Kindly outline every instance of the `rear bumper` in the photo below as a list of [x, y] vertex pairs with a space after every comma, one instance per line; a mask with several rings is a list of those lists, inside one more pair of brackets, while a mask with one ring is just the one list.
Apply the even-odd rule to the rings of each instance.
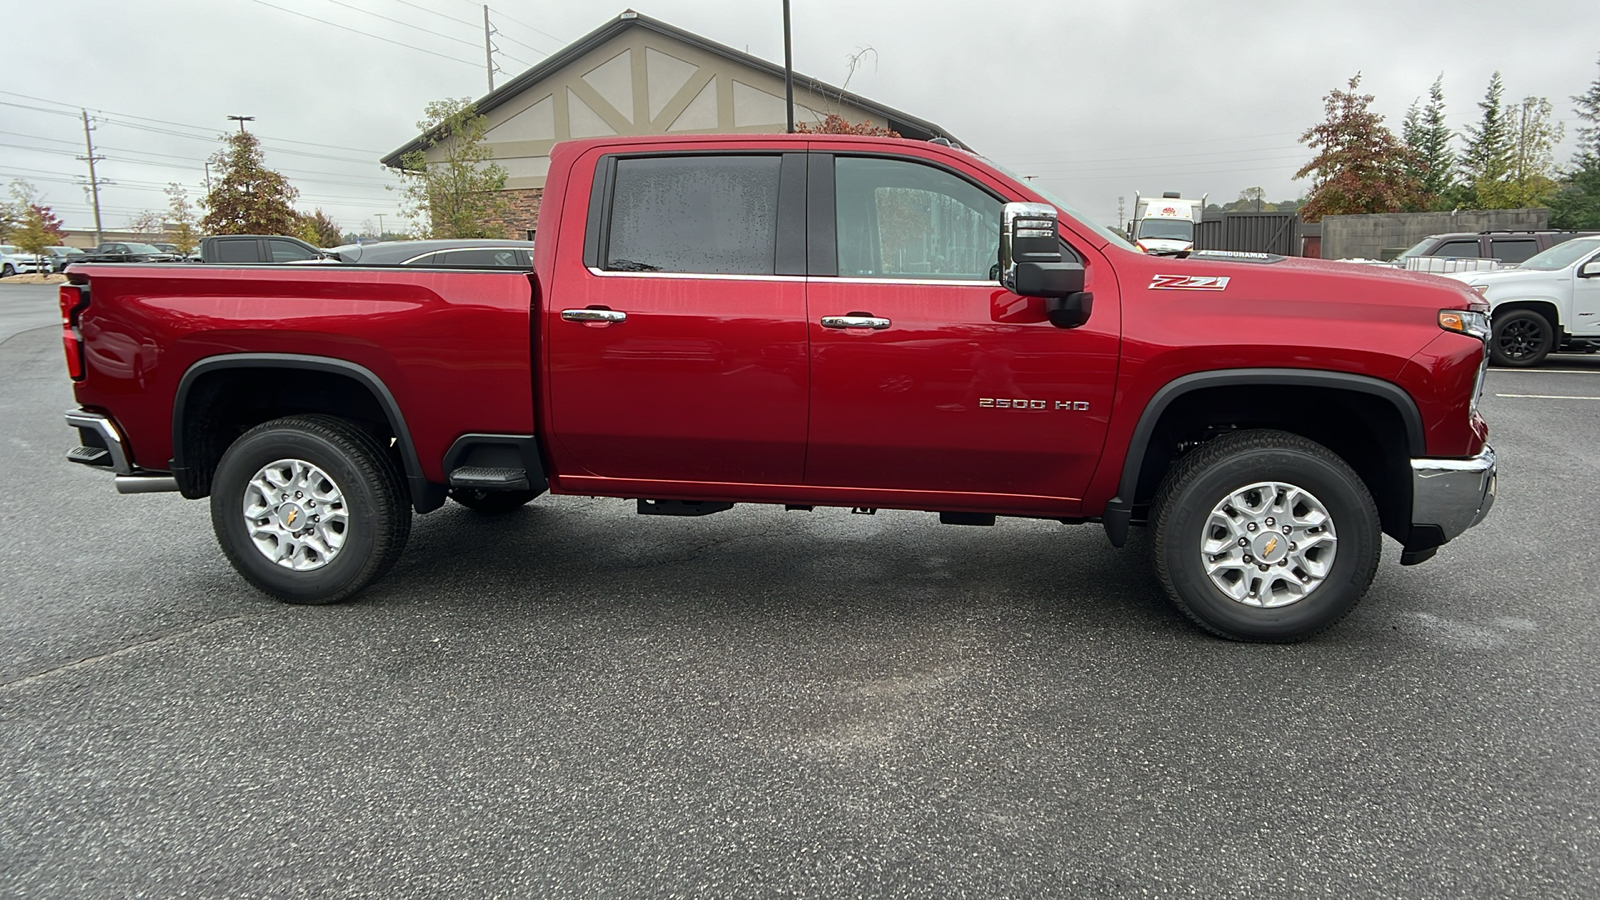
[[1497, 485], [1496, 457], [1492, 448], [1486, 445], [1482, 453], [1469, 459], [1415, 458], [1411, 460], [1413, 497], [1412, 510], [1412, 532], [1436, 530], [1441, 545], [1484, 520], [1495, 500]]
[[91, 467], [107, 469], [114, 474], [114, 485], [119, 494], [175, 491], [178, 489], [175, 481], [169, 474], [135, 469], [121, 434], [114, 421], [107, 415], [80, 409], [66, 412], [66, 423], [80, 432], [80, 446], [68, 452], [69, 461]]

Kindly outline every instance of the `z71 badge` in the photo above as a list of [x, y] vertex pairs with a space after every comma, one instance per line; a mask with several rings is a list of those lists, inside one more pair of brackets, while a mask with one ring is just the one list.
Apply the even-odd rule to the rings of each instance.
[[1230, 276], [1197, 276], [1163, 275], [1154, 275], [1148, 288], [1152, 290], [1224, 291], [1230, 281]]

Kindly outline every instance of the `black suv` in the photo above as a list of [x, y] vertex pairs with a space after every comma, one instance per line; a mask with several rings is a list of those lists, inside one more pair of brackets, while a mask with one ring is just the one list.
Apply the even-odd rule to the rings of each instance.
[[1516, 265], [1551, 247], [1576, 237], [1594, 235], [1590, 232], [1546, 230], [1472, 232], [1430, 235], [1392, 260], [1394, 264], [1404, 267], [1408, 259], [1418, 257], [1493, 258], [1506, 265]]

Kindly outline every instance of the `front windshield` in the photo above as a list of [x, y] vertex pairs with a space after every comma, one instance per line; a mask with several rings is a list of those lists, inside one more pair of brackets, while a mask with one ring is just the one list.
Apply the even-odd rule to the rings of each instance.
[[1393, 262], [1403, 263], [1409, 259], [1419, 255], [1436, 240], [1432, 237], [1428, 237], [1409, 248], [1399, 255], [1394, 258]]
[[1126, 239], [1089, 218], [1074, 207], [1037, 183], [1025, 179], [990, 158], [978, 156], [996, 169], [1010, 177], [1019, 184], [1026, 184], [1031, 190], [1045, 198], [1050, 203], [1085, 227], [1119, 247], [1129, 250], [1137, 250]]
[[1551, 271], [1566, 268], [1591, 253], [1600, 249], [1600, 238], [1570, 240], [1550, 248], [1521, 263], [1520, 269]]
[[1137, 228], [1137, 237], [1141, 239], [1163, 239], [1192, 242], [1194, 229], [1193, 221], [1161, 218], [1147, 218], [1141, 220]]

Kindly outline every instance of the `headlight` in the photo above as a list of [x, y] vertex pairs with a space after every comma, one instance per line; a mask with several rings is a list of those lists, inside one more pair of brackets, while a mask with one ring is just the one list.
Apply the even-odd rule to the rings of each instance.
[[1461, 310], [1447, 309], [1438, 311], [1438, 324], [1442, 329], [1468, 335], [1487, 342], [1490, 332], [1490, 322], [1487, 314], [1474, 310]]

